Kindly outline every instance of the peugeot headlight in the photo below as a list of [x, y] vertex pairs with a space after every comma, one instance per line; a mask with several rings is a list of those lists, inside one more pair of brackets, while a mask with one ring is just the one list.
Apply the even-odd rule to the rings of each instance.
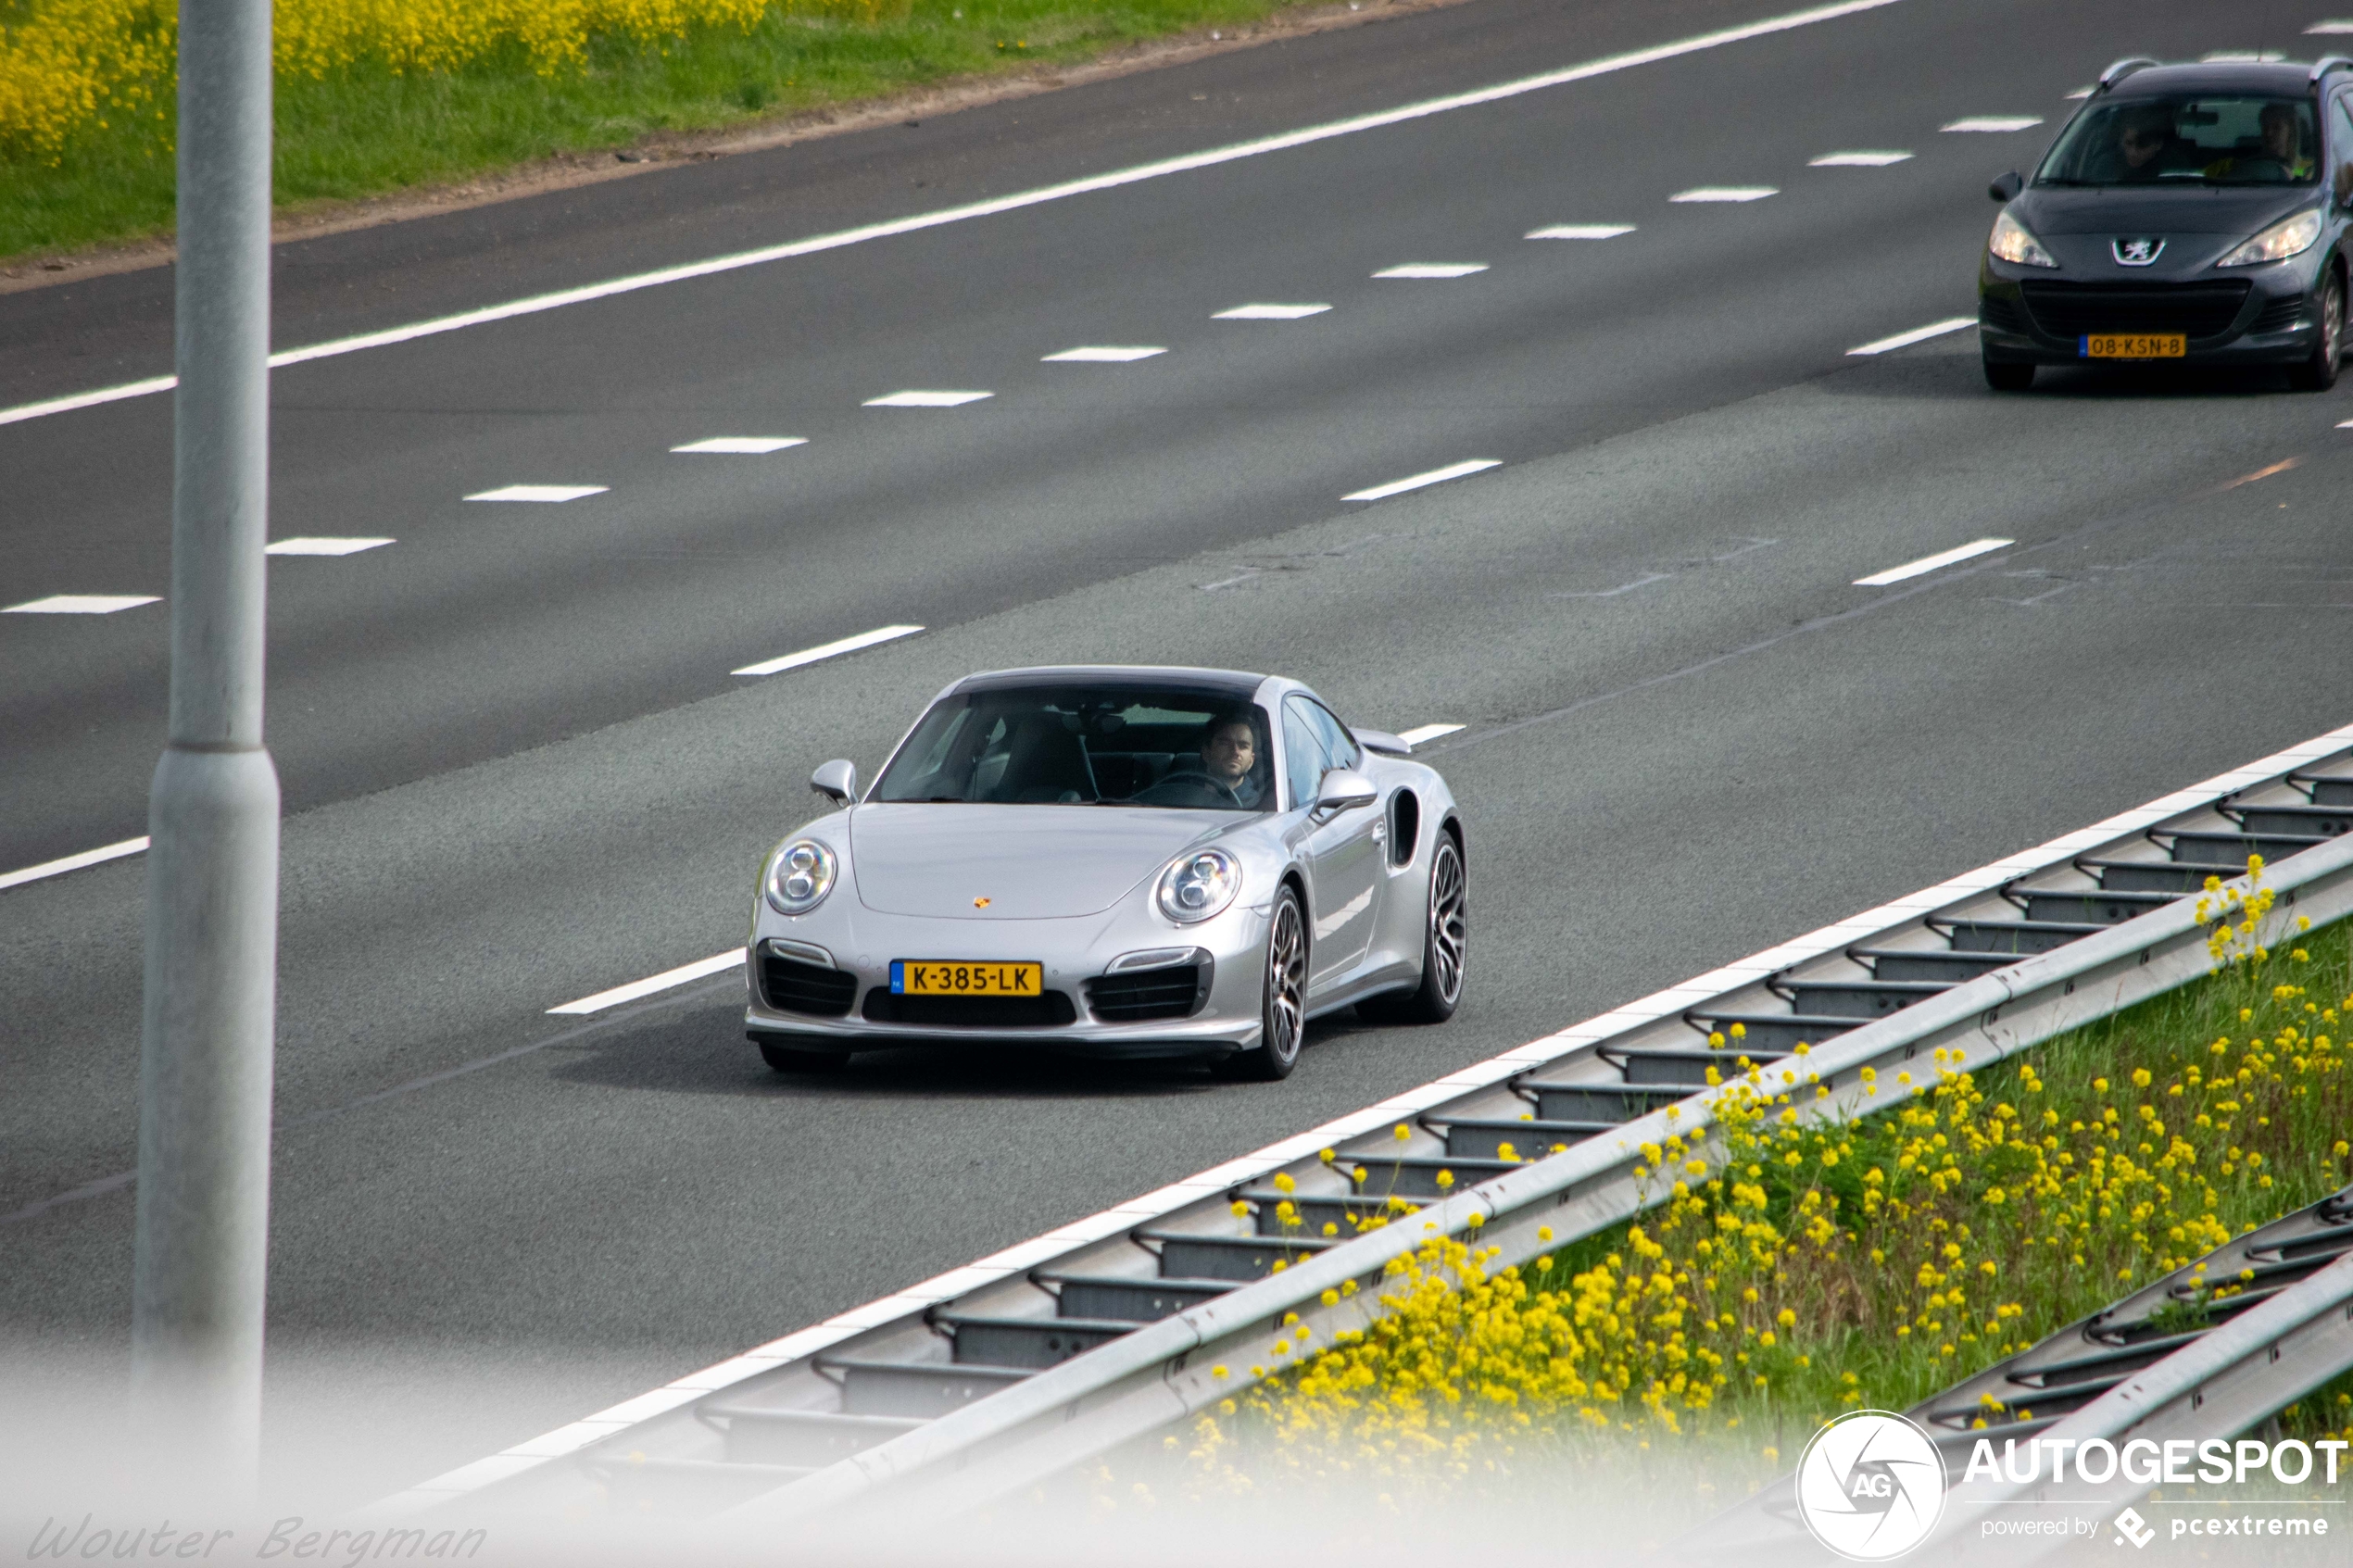
[[1997, 217], [1988, 242], [1988, 251], [1995, 258], [2015, 264], [2055, 269], [2058, 264], [2033, 235], [2005, 209]]
[[1189, 852], [1172, 862], [1161, 875], [1155, 894], [1159, 909], [1168, 918], [1180, 924], [1197, 922], [1217, 915], [1231, 904], [1240, 889], [1243, 875], [1239, 860], [1224, 850], [1210, 848]]
[[2271, 226], [2230, 252], [2214, 265], [2221, 267], [2249, 266], [2284, 259], [2299, 254], [2310, 247], [2319, 238], [2323, 225], [2323, 215], [2319, 208], [2304, 210]]
[[837, 868], [835, 854], [824, 845], [811, 839], [799, 839], [786, 843], [772, 855], [763, 880], [763, 892], [769, 906], [782, 915], [794, 916], [808, 913], [825, 898], [835, 881]]

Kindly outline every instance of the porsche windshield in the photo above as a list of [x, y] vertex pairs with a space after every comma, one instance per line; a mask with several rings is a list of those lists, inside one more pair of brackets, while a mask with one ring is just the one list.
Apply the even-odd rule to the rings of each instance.
[[2312, 101], [2255, 94], [2142, 97], [2102, 103], [2089, 108], [2070, 123], [2038, 171], [2036, 184], [2106, 186], [2171, 184], [2282, 185], [2313, 182], [2317, 179], [2319, 142]]
[[1272, 758], [1264, 713], [1254, 704], [1204, 689], [1045, 685], [975, 691], [944, 698], [926, 713], [879, 780], [870, 798], [881, 802], [950, 802], [1133, 806], [1263, 811], [1275, 807]]

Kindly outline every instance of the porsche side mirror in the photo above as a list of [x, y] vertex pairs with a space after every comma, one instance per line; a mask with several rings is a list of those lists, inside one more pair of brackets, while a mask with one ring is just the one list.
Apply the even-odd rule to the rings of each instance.
[[1988, 188], [1989, 196], [1994, 201], [2006, 203], [2016, 198], [2023, 188], [2023, 182], [2020, 174], [2014, 171], [2004, 173], [1992, 182]]
[[1316, 816], [1328, 818], [1349, 810], [1372, 805], [1378, 798], [1378, 791], [1372, 782], [1360, 772], [1351, 769], [1331, 769], [1324, 774], [1318, 789], [1314, 809]]
[[810, 788], [815, 793], [845, 807], [854, 804], [858, 797], [858, 777], [854, 761], [837, 759], [822, 764], [812, 772]]

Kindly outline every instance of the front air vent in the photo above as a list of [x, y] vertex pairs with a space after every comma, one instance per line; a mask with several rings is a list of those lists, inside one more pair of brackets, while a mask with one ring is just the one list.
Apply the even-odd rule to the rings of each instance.
[[1185, 1018], [1195, 1012], [1206, 991], [1201, 968], [1194, 964], [1181, 964], [1102, 976], [1089, 981], [1087, 987], [1089, 1009], [1097, 1019], [1106, 1022], [1128, 1022]]
[[2145, 333], [2180, 332], [2193, 339], [2217, 337], [2228, 332], [2243, 307], [2251, 285], [2244, 281], [2171, 285], [2078, 284], [2029, 280], [2020, 284], [2027, 306], [2037, 325], [2047, 334], [2067, 340], [2095, 333]]
[[837, 1018], [848, 1015], [854, 998], [858, 981], [853, 974], [787, 958], [773, 950], [763, 950], [761, 959], [761, 984], [763, 996], [773, 1009], [809, 1016]]
[[869, 989], [862, 1011], [864, 1018], [871, 1022], [983, 1029], [1031, 1029], [1070, 1024], [1076, 1021], [1076, 1010], [1066, 994], [1051, 990], [1037, 997], [1021, 997], [893, 995], [884, 985]]

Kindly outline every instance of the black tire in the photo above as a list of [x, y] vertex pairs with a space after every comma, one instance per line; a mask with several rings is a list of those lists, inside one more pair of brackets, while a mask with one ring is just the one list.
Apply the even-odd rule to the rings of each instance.
[[755, 1035], [753, 1039], [765, 1063], [776, 1073], [793, 1074], [824, 1073], [838, 1071], [848, 1063], [850, 1053], [845, 1050], [811, 1049], [783, 1044], [774, 1037]]
[[2004, 392], [2022, 392], [2032, 388], [2037, 367], [2032, 363], [1997, 360], [1985, 356], [1982, 360], [1985, 382], [1993, 390]]
[[1302, 1044], [1309, 941], [1302, 910], [1296, 892], [1288, 884], [1279, 891], [1270, 923], [1262, 993], [1262, 1034], [1260, 1046], [1225, 1058], [1215, 1065], [1219, 1076], [1239, 1080], [1276, 1081], [1288, 1077], [1295, 1067]]
[[2336, 383], [2343, 353], [2346, 319], [2346, 293], [2343, 280], [2332, 266], [2327, 273], [2319, 306], [2320, 340], [2310, 357], [2289, 369], [2289, 385], [2298, 391], [2326, 391]]
[[1467, 948], [1466, 863], [1451, 833], [1441, 831], [1433, 852], [1428, 909], [1426, 915], [1422, 979], [1416, 989], [1368, 998], [1356, 1006], [1360, 1016], [1374, 1023], [1443, 1023], [1453, 1015], [1461, 998]]

